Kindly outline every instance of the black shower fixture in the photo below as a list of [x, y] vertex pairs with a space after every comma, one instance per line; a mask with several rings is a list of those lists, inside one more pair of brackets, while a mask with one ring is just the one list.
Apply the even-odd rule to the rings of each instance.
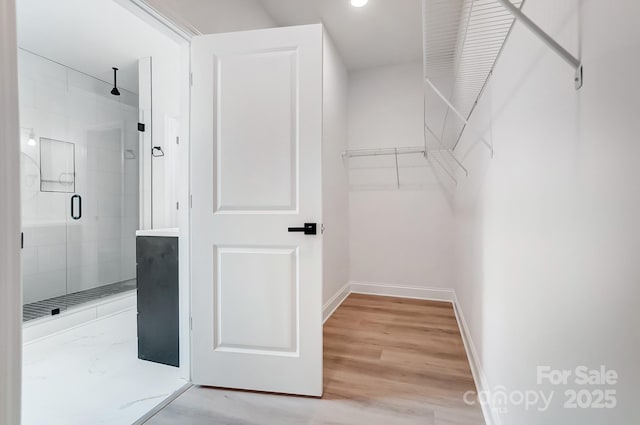
[[117, 74], [118, 68], [114, 67], [113, 66], [114, 76], [114, 86], [112, 90], [111, 89], [111, 94], [115, 96], [120, 96], [120, 93], [117, 87]]

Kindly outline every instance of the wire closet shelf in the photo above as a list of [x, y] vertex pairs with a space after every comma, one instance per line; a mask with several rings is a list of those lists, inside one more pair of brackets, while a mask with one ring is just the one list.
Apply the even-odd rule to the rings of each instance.
[[[423, 29], [425, 96], [425, 131], [441, 149], [455, 150], [484, 91], [516, 21], [520, 22], [575, 70], [574, 84], [577, 91], [583, 84], [583, 70], [581, 61], [556, 41], [521, 10], [526, 0], [423, 0]], [[446, 107], [440, 122], [428, 123], [429, 114], [427, 108], [428, 90], [432, 91]], [[479, 134], [473, 134], [490, 150], [493, 157], [493, 146]]]
[[[443, 169], [456, 183], [456, 167], [468, 176], [468, 172], [454, 152], [465, 130], [469, 131], [469, 120], [485, 90], [506, 42], [517, 20], [530, 30], [544, 43], [576, 70], [574, 80], [576, 91], [583, 85], [583, 71], [581, 61], [564, 48], [521, 11], [526, 0], [423, 0], [424, 109], [423, 113], [424, 147], [419, 147], [357, 150], [344, 152], [345, 157], [384, 155], [395, 155], [421, 152], [431, 164]], [[493, 153], [493, 145], [477, 132], [474, 137]], [[438, 103], [429, 103], [434, 94]]]
[[[402, 147], [382, 149], [361, 149], [344, 151], [344, 157], [349, 158], [362, 156], [399, 155], [410, 153], [422, 153], [432, 166], [441, 169], [456, 183], [456, 166], [468, 176], [468, 171], [454, 154], [454, 150], [479, 97], [480, 97], [514, 21], [513, 15], [496, 0], [423, 0], [423, 34], [425, 94], [424, 111], [424, 146]], [[447, 109], [441, 121], [428, 124], [427, 119], [429, 109], [426, 90], [432, 90], [443, 102]], [[492, 150], [491, 145], [483, 138], [479, 139]], [[516, 5], [520, 6], [523, 1], [517, 1]]]
[[[423, 30], [425, 94], [425, 130], [436, 144], [442, 149], [455, 149], [482, 94], [515, 20], [511, 12], [504, 7], [499, 0], [423, 0]], [[429, 89], [446, 105], [446, 110], [439, 122], [428, 122], [429, 108], [426, 96]], [[480, 141], [492, 151], [492, 145], [480, 136]], [[513, 3], [518, 8], [522, 6], [523, 1], [517, 1]]]

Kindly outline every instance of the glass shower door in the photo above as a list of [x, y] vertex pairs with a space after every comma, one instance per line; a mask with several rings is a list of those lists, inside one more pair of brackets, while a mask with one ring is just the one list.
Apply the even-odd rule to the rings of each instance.
[[[75, 203], [82, 206], [78, 210], [73, 203], [74, 211], [68, 216], [67, 233], [67, 261], [68, 265], [67, 284], [69, 302], [74, 305], [96, 300], [111, 295], [135, 289], [135, 233], [138, 223], [138, 138], [137, 121], [138, 115], [137, 96], [121, 88], [119, 97], [111, 95], [109, 85], [93, 82], [93, 86], [102, 88], [94, 94], [96, 109], [92, 120], [79, 121], [72, 124], [72, 130], [77, 136], [76, 182]], [[85, 76], [79, 76], [76, 85], [82, 87]]]
[[76, 203], [82, 206], [69, 216], [67, 228], [68, 250], [68, 292], [75, 295], [71, 298], [74, 303], [90, 301], [135, 288], [135, 233], [137, 226], [137, 211], [138, 207], [136, 170], [137, 166], [135, 150], [126, 147], [126, 126], [132, 124], [125, 119], [98, 127], [93, 127], [86, 130], [86, 145], [80, 146], [81, 154], [77, 169], [77, 178]]
[[19, 67], [22, 164], [22, 203], [24, 236], [23, 267], [24, 319], [29, 320], [58, 313], [80, 304], [97, 300], [109, 295], [135, 289], [135, 232], [138, 227], [138, 152], [139, 148], [138, 121], [138, 95], [120, 87], [120, 96], [112, 96], [110, 84], [28, 52], [19, 51]]

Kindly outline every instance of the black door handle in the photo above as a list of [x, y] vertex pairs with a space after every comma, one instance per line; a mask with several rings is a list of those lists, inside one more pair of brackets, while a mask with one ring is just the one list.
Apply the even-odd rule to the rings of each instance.
[[317, 224], [315, 223], [306, 223], [305, 222], [304, 227], [292, 227], [288, 228], [289, 233], [290, 232], [302, 232], [306, 235], [316, 235], [317, 233]]
[[[71, 217], [75, 220], [79, 220], [82, 216], [82, 200], [81, 196], [76, 194], [71, 197]], [[74, 200], [78, 198], [78, 215], [74, 214], [75, 210], [74, 206], [75, 206]]]

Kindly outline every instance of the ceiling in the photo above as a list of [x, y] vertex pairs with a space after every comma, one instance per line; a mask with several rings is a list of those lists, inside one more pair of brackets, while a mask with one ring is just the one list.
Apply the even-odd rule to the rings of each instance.
[[[176, 5], [178, 13], [188, 11], [188, 5], [201, 11], [200, 15], [213, 16], [230, 9], [224, 20], [229, 25], [216, 25], [215, 31], [208, 27], [209, 32], [226, 31], [273, 25], [287, 26], [323, 22], [338, 48], [348, 69], [359, 69], [422, 60], [422, 0], [370, 0], [368, 5], [362, 8], [353, 8], [348, 0], [242, 0], [216, 0], [216, 8], [205, 7], [196, 0], [181, 1]], [[137, 93], [137, 60], [166, 48], [169, 37], [158, 37], [159, 32], [150, 25], [140, 25], [139, 19], [119, 4], [128, 2], [121, 0], [59, 0], [53, 1], [31, 0], [17, 0], [18, 12], [18, 46], [106, 81], [112, 80], [111, 66], [119, 67], [119, 85]], [[159, 4], [169, 0], [158, 0]]]
[[367, 6], [360, 8], [351, 7], [349, 0], [258, 0], [279, 26], [287, 26], [323, 22], [340, 51], [344, 61], [349, 69], [359, 69], [422, 60], [422, 0], [370, 0]]
[[141, 20], [114, 0], [58, 0], [54, 1], [32, 0], [17, 0], [18, 46], [44, 57], [108, 82], [112, 82], [113, 76], [112, 66], [120, 68], [118, 75], [118, 85], [130, 91], [138, 93], [138, 59], [154, 55], [173, 46], [177, 49], [177, 45], [168, 37], [149, 25], [141, 24]]

